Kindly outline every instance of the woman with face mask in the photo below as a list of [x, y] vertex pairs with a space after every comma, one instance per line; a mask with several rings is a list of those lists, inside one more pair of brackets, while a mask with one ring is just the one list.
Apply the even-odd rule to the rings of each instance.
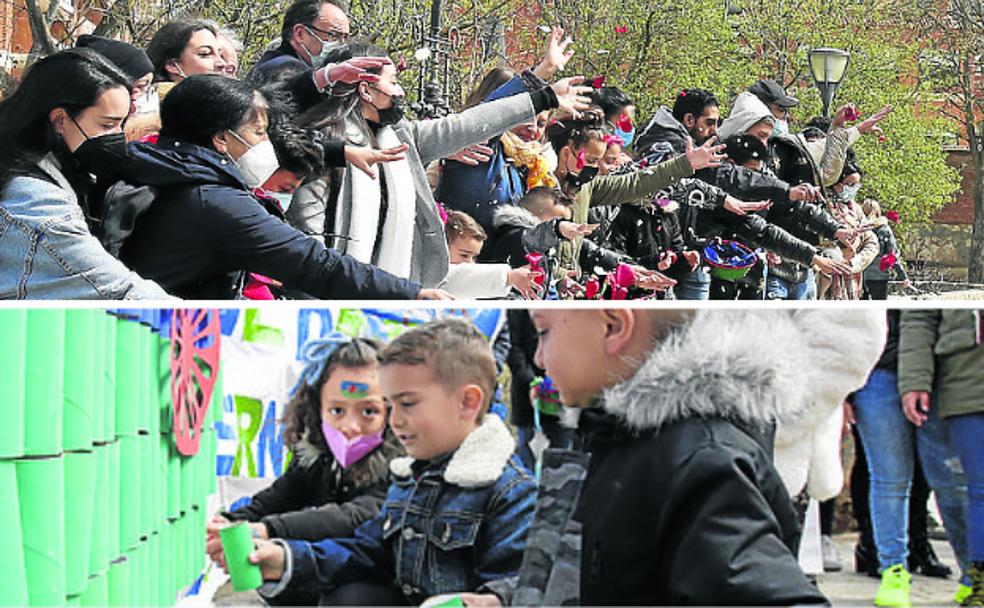
[[162, 299], [168, 296], [158, 285], [142, 279], [109, 254], [91, 233], [87, 223], [89, 190], [94, 178], [108, 176], [128, 153], [120, 127], [130, 110], [130, 79], [99, 54], [88, 49], [70, 49], [44, 58], [31, 67], [14, 93], [0, 104], [0, 297], [7, 299]]
[[[301, 189], [288, 210], [288, 220], [306, 231], [335, 235], [331, 240], [338, 249], [364, 262], [375, 264], [395, 275], [420, 281], [425, 286], [440, 286], [449, 271], [449, 255], [442, 222], [424, 168], [427, 163], [451, 155], [468, 146], [486, 141], [510, 128], [533, 120], [537, 114], [558, 106], [574, 112], [585, 108], [587, 87], [577, 86], [581, 79], [569, 78], [542, 88], [478, 106], [446, 118], [415, 122], [404, 117], [406, 103], [396, 67], [391, 61], [378, 70], [378, 82], [335, 83], [330, 94], [298, 117], [299, 126], [322, 130], [331, 139], [375, 150], [397, 149], [406, 156], [386, 163], [376, 175], [368, 175], [350, 163], [336, 180], [316, 182]], [[385, 51], [369, 43], [358, 40], [328, 56], [329, 63], [339, 63], [355, 57], [386, 57]]]
[[278, 166], [268, 135], [268, 102], [251, 84], [217, 75], [199, 75], [183, 80], [162, 103], [162, 132], [157, 144], [131, 143], [131, 158], [122, 177], [129, 184], [152, 186], [158, 190], [153, 204], [137, 219], [132, 233], [122, 245], [121, 259], [175, 294], [189, 299], [226, 299], [239, 295], [245, 272], [255, 272], [282, 283], [287, 288], [325, 299], [403, 299], [447, 297], [442, 291], [421, 289], [420, 283], [399, 278], [334, 251], [281, 221], [256, 199], [251, 190], [269, 179]]
[[869, 222], [863, 209], [856, 199], [861, 189], [862, 172], [855, 163], [852, 152], [840, 178], [832, 189], [832, 197], [827, 201], [829, 214], [842, 225], [857, 231], [857, 236], [849, 245], [842, 243], [838, 246], [828, 243], [823, 254], [834, 259], [840, 258], [851, 263], [852, 275], [849, 277], [832, 277], [822, 274], [818, 279], [818, 289], [819, 299], [850, 300], [860, 300], [863, 289], [863, 272], [877, 259], [880, 249], [879, 240], [872, 230], [873, 226]]

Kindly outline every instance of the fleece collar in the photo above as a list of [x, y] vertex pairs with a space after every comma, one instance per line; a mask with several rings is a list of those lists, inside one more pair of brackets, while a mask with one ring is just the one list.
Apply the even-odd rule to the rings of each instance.
[[[515, 449], [515, 441], [503, 422], [496, 414], [488, 413], [479, 427], [472, 431], [451, 457], [443, 473], [444, 480], [450, 484], [465, 488], [476, 488], [490, 485], [499, 479]], [[411, 476], [414, 459], [409, 457], [393, 459], [390, 464], [390, 471], [398, 477], [406, 478]]]
[[500, 205], [495, 211], [493, 217], [493, 224], [495, 228], [499, 228], [503, 226], [517, 226], [523, 228], [532, 228], [536, 226], [540, 223], [539, 219], [532, 213], [526, 209], [518, 205]]
[[836, 310], [760, 311], [699, 311], [689, 325], [677, 329], [655, 347], [634, 377], [603, 392], [603, 408], [634, 430], [657, 430], [665, 425], [690, 417], [722, 417], [749, 423], [809, 421], [829, 410], [822, 404], [837, 403], [863, 385], [881, 353], [887, 333], [884, 311], [840, 308]]

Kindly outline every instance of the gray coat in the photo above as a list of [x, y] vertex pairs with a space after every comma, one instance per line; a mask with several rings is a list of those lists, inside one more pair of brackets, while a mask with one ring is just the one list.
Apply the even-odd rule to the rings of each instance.
[[[483, 142], [515, 126], [532, 120], [535, 115], [531, 95], [522, 94], [478, 106], [442, 119], [419, 121], [403, 120], [392, 126], [399, 140], [410, 145], [406, 153], [416, 189], [416, 215], [410, 279], [421, 282], [425, 288], [439, 287], [444, 281], [449, 269], [449, 255], [443, 226], [424, 168], [433, 161], [449, 156], [467, 146]], [[329, 203], [328, 186], [324, 180], [318, 180], [298, 190], [287, 213], [289, 222], [304, 233], [322, 235]], [[351, 200], [340, 200], [336, 204], [350, 206]]]

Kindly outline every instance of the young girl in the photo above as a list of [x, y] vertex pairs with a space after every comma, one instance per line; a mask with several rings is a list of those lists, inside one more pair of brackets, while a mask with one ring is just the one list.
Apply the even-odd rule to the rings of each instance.
[[378, 378], [377, 351], [380, 345], [374, 340], [337, 335], [311, 340], [302, 348], [302, 357], [308, 363], [293, 391], [284, 416], [284, 437], [294, 456], [286, 472], [268, 488], [256, 494], [248, 505], [214, 517], [207, 527], [209, 555], [214, 559], [222, 553], [217, 530], [232, 521], [249, 521], [256, 537], [314, 540], [350, 536], [358, 526], [378, 513], [388, 486], [388, 462], [402, 453], [386, 427], [386, 410]]

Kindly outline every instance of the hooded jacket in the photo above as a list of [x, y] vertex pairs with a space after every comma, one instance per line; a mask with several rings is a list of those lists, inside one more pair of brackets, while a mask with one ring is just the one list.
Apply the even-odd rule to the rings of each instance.
[[832, 363], [832, 375], [803, 373], [833, 356], [843, 317], [857, 333], [848, 346], [871, 342], [862, 352], [880, 351], [885, 316], [873, 311], [716, 311], [699, 311], [693, 321], [672, 333], [650, 352], [636, 375], [604, 392], [596, 407], [581, 412], [578, 429], [581, 454], [548, 450], [545, 456], [540, 498], [522, 569], [516, 579], [491, 583], [485, 587], [514, 605], [780, 605], [825, 603], [825, 598], [806, 578], [796, 560], [800, 531], [791, 501], [763, 443], [771, 423], [809, 418], [815, 406], [814, 396], [849, 390], [864, 383], [868, 370], [852, 356]]
[[734, 135], [744, 133], [759, 122], [767, 119], [774, 125], [774, 118], [770, 109], [754, 94], [747, 92], [742, 92], [736, 99], [728, 118], [723, 121], [718, 130], [719, 141], [724, 141]]
[[293, 458], [286, 472], [275, 480], [271, 486], [256, 494], [248, 505], [222, 515], [231, 521], [261, 522], [266, 525], [270, 538], [286, 538], [313, 541], [350, 536], [358, 526], [378, 513], [385, 497], [389, 479], [389, 461], [403, 453], [391, 432], [384, 433], [384, 443], [362, 459], [343, 470], [329, 451], [313, 444], [307, 435], [293, 447]]
[[214, 151], [184, 142], [162, 138], [157, 144], [131, 144], [131, 157], [120, 175], [126, 183], [150, 186], [157, 190], [156, 200], [136, 221], [133, 232], [121, 248], [120, 259], [140, 274], [159, 283], [170, 293], [189, 299], [227, 299], [234, 296], [240, 271], [251, 271], [276, 279], [290, 289], [297, 289], [319, 298], [414, 299], [421, 288], [419, 283], [398, 278], [325, 247], [320, 242], [297, 231], [270, 214], [252, 195], [234, 164]]
[[676, 120], [670, 108], [664, 106], [659, 108], [650, 121], [642, 130], [635, 141], [635, 149], [644, 156], [650, 153], [653, 145], [663, 142], [669, 145], [677, 155], [685, 153], [686, 140], [690, 136], [683, 124]]

